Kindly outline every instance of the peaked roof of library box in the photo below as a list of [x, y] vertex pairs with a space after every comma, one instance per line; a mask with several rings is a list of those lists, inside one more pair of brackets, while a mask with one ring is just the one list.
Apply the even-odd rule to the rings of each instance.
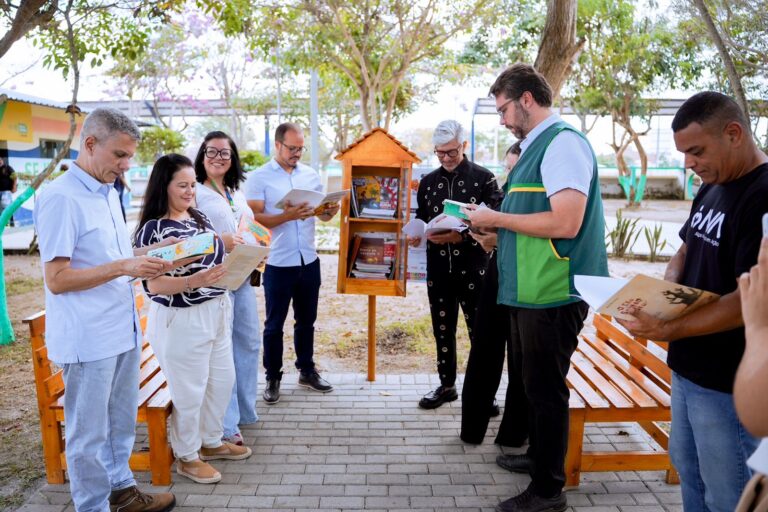
[[343, 160], [345, 154], [360, 145], [365, 143], [365, 141], [375, 135], [379, 132], [385, 136], [400, 149], [407, 154], [414, 163], [420, 163], [421, 159], [414, 153], [410, 150], [400, 141], [393, 136], [386, 130], [380, 127], [376, 127], [363, 135], [338, 153], [334, 158], [338, 160]]

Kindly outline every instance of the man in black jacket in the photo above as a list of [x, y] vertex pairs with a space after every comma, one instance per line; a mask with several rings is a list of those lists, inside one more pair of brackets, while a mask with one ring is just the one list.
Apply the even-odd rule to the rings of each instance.
[[[472, 329], [482, 277], [486, 271], [489, 258], [482, 247], [464, 232], [448, 231], [427, 235], [427, 282], [433, 330], [437, 347], [437, 367], [441, 384], [438, 388], [426, 394], [419, 402], [419, 406], [426, 409], [433, 409], [458, 398], [455, 385], [457, 365], [455, 336], [460, 305], [465, 316], [471, 343], [473, 339]], [[434, 151], [442, 166], [423, 177], [419, 186], [417, 198], [418, 205], [416, 217], [427, 223], [443, 212], [443, 200], [450, 199], [465, 203], [491, 203], [499, 190], [495, 177], [490, 171], [469, 161], [464, 154], [467, 146], [466, 131], [457, 121], [449, 120], [439, 123], [433, 135]], [[421, 239], [410, 239], [411, 245], [419, 245]]]

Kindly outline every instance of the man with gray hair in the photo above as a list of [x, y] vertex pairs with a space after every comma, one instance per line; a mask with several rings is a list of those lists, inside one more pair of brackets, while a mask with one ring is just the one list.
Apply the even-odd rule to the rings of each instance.
[[63, 368], [65, 387], [64, 409], [66, 422], [66, 458], [72, 498], [77, 512], [159, 512], [173, 509], [176, 500], [171, 493], [146, 494], [139, 491], [128, 463], [134, 444], [138, 397], [141, 331], [135, 306], [131, 278], [150, 278], [169, 270], [170, 264], [159, 258], [135, 256], [113, 184], [128, 168], [141, 134], [135, 124], [121, 112], [111, 109], [96, 109], [85, 120], [81, 134], [80, 152], [68, 171], [42, 190], [37, 199], [34, 214], [44, 275], [46, 306], [46, 342], [49, 358]]
[[[456, 330], [460, 305], [463, 312], [471, 342], [473, 338], [472, 330], [481, 282], [488, 263], [488, 256], [482, 247], [464, 232], [446, 231], [427, 235], [427, 286], [433, 329], [437, 347], [437, 367], [441, 385], [420, 399], [419, 406], [425, 409], [434, 409], [459, 397], [455, 385], [457, 367], [456, 348]], [[443, 212], [443, 200], [449, 199], [465, 203], [491, 203], [499, 190], [495, 177], [490, 171], [469, 161], [464, 154], [467, 146], [466, 132], [460, 123], [454, 120], [447, 120], [438, 124], [433, 135], [434, 152], [442, 166], [423, 177], [418, 187], [416, 217], [427, 223]], [[413, 238], [408, 241], [415, 246], [421, 243], [421, 238]], [[493, 415], [498, 414], [498, 407], [494, 406]]]

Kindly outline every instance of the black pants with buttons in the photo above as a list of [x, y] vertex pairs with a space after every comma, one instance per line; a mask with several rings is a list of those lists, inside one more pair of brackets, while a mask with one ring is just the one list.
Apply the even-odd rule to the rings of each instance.
[[459, 306], [463, 312], [471, 344], [474, 340], [473, 329], [482, 279], [485, 269], [463, 270], [454, 269], [448, 272], [430, 272], [428, 266], [427, 279], [427, 287], [433, 330], [436, 342], [437, 352], [437, 368], [442, 386], [455, 386], [457, 370], [456, 341], [456, 331], [458, 319]]

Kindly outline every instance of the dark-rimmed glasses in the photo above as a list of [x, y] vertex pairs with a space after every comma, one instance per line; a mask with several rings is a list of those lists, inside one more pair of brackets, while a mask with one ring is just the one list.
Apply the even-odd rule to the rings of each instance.
[[302, 153], [308, 149], [304, 146], [292, 146], [284, 144], [281, 145], [286, 148], [291, 154], [297, 154]]
[[230, 160], [232, 156], [232, 150], [228, 149], [222, 149], [220, 150], [211, 146], [207, 146], [204, 153], [206, 157], [210, 159], [214, 159], [218, 156], [223, 160]]
[[445, 158], [446, 156], [450, 158], [454, 158], [458, 155], [460, 150], [462, 146], [460, 144], [457, 148], [446, 151], [437, 150], [437, 149], [434, 150], [434, 154], [439, 158]]

